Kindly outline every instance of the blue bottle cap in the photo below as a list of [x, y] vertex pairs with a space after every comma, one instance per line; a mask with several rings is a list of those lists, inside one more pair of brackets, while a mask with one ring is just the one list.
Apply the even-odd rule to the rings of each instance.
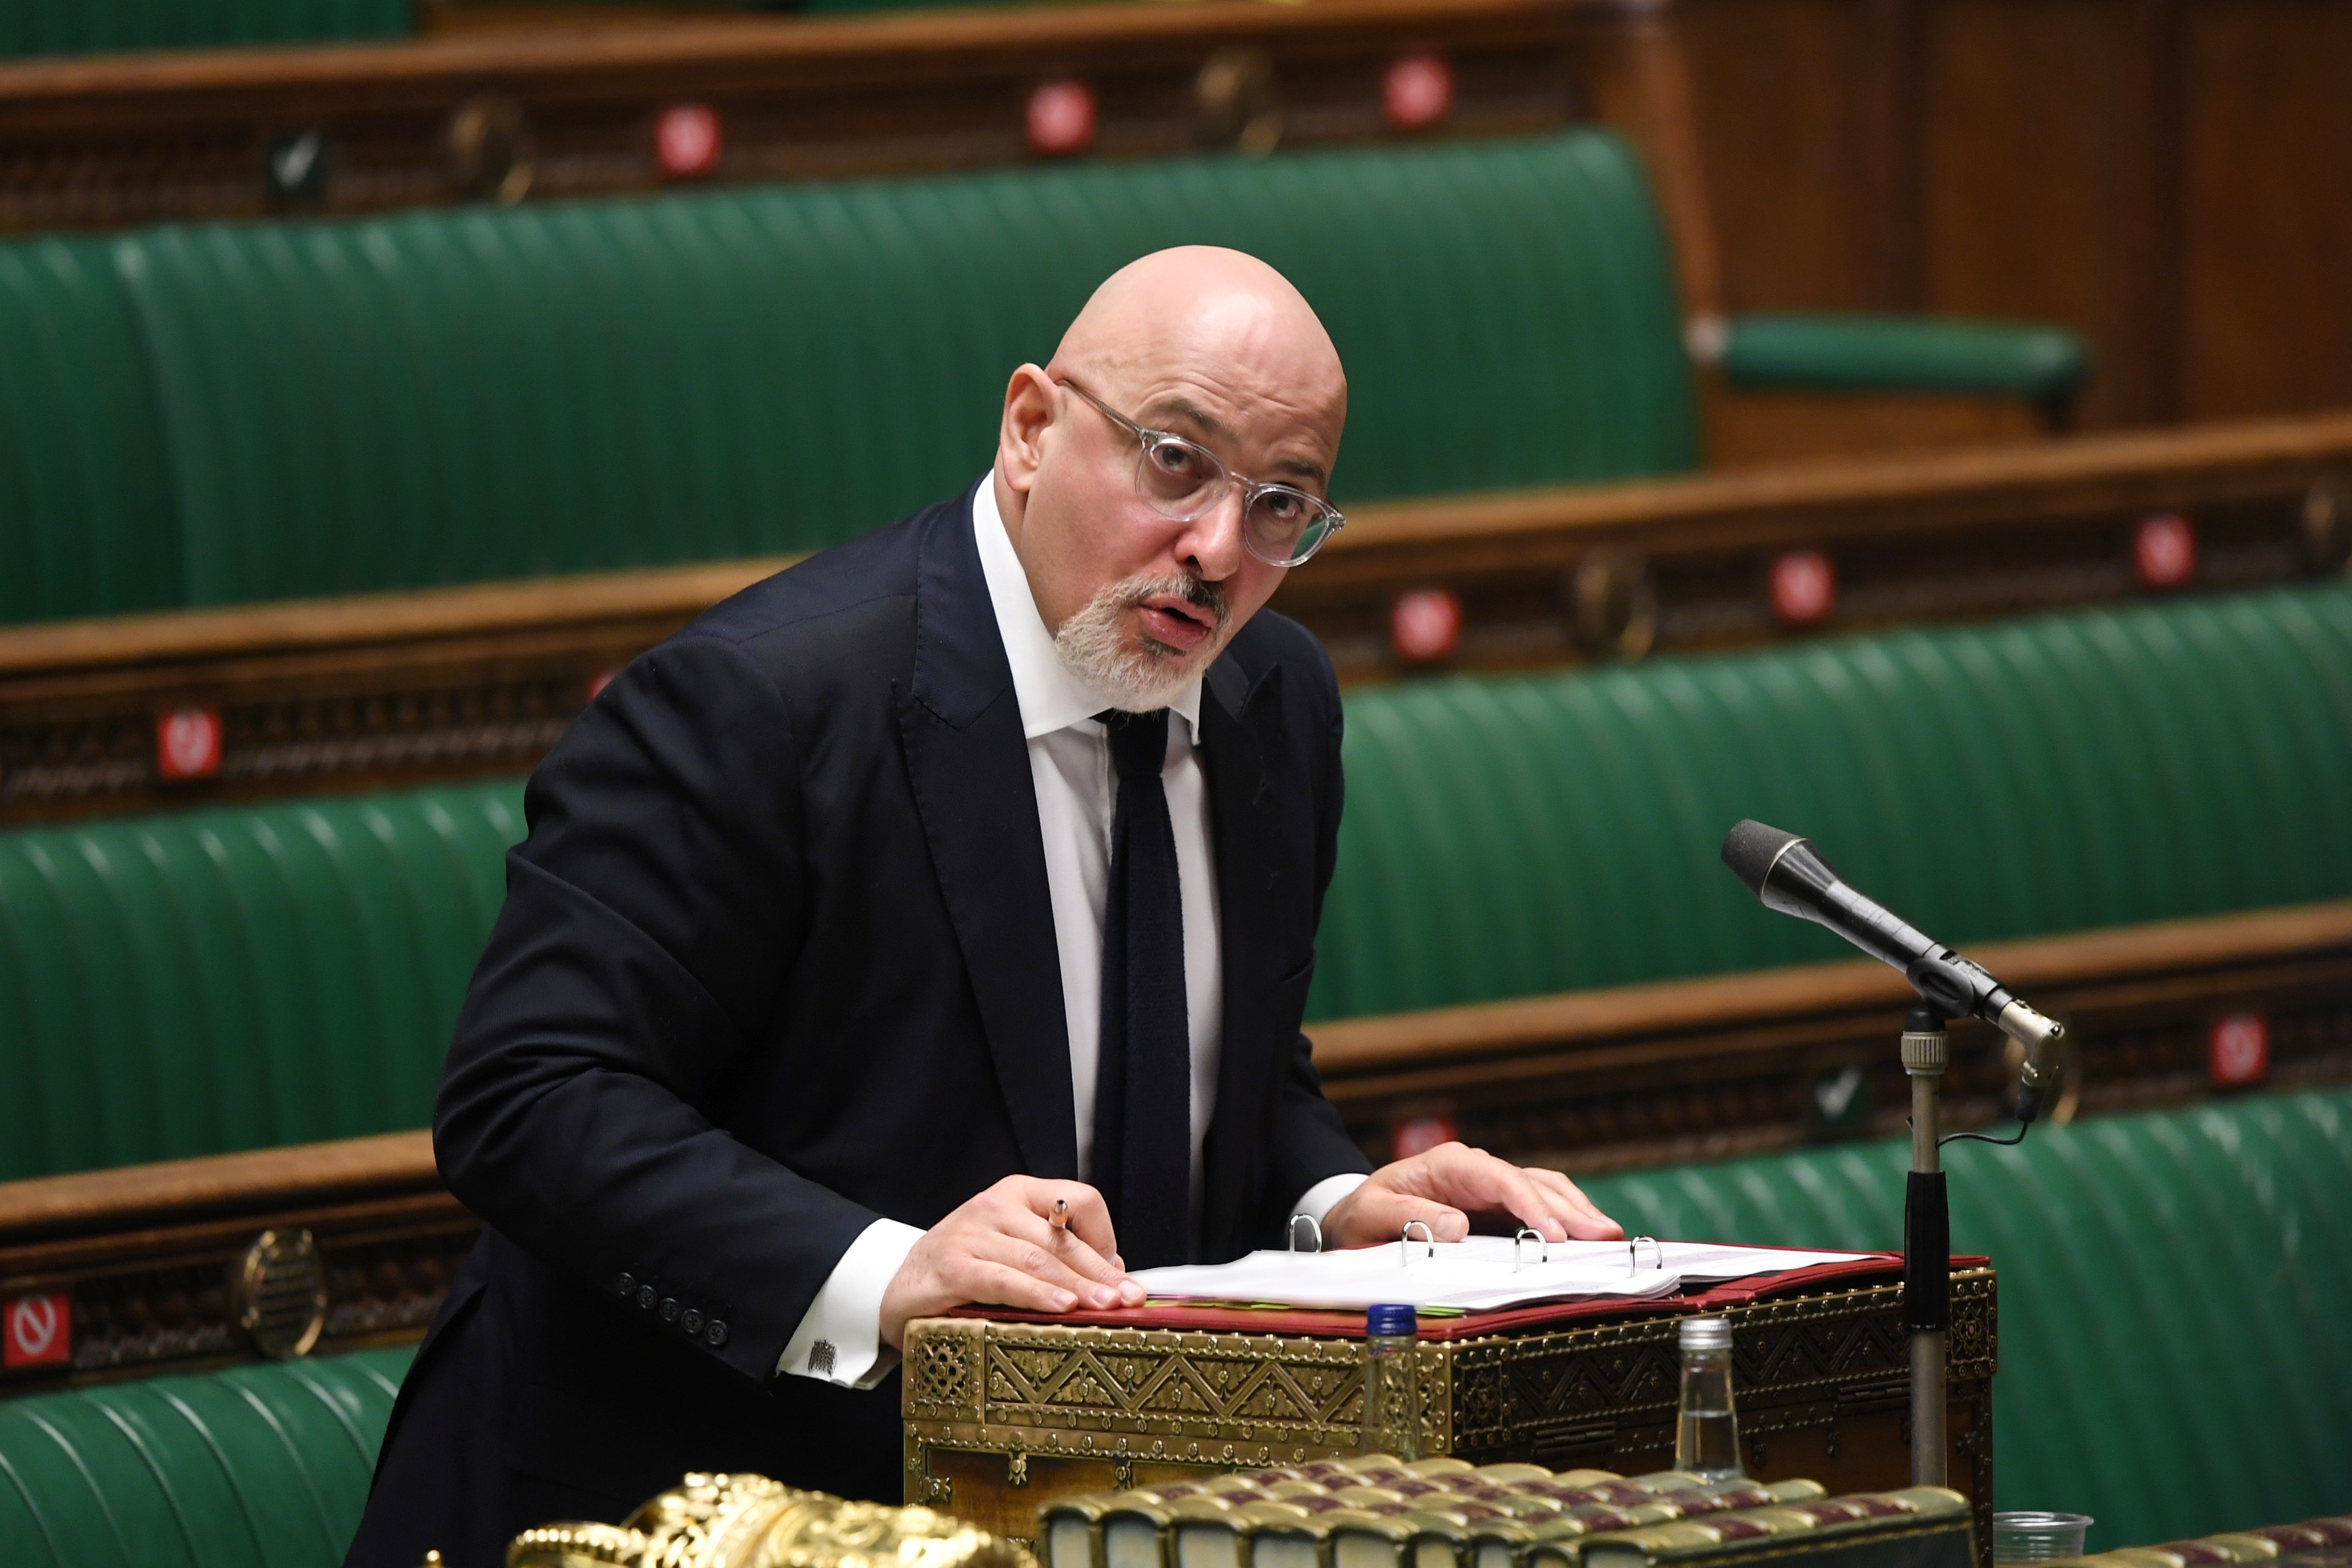
[[1372, 1304], [1367, 1308], [1367, 1333], [1373, 1336], [1413, 1336], [1416, 1332], [1415, 1309], [1410, 1304]]

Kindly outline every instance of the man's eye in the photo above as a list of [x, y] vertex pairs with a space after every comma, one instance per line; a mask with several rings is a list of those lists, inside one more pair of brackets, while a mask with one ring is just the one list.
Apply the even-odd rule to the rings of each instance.
[[1306, 502], [1301, 496], [1281, 491], [1269, 491], [1261, 498], [1260, 507], [1271, 521], [1288, 526], [1301, 521], [1307, 511]]
[[1151, 449], [1151, 458], [1155, 466], [1169, 476], [1188, 478], [1197, 476], [1202, 469], [1197, 455], [1186, 446], [1174, 442], [1164, 441], [1155, 444]]

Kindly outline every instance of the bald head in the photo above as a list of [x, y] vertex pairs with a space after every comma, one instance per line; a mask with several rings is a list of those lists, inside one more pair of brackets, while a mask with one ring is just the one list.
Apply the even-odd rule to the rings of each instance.
[[[1135, 437], [1088, 400], [1143, 427], [1173, 432], [1210, 450], [1234, 476], [1327, 495], [1345, 417], [1347, 385], [1336, 350], [1306, 299], [1271, 266], [1237, 250], [1186, 246], [1145, 256], [1106, 279], [1066, 331], [1049, 366], [1022, 365], [1008, 385], [994, 482], [999, 510], [1028, 577], [1041, 616], [1080, 676], [1123, 706], [1155, 706], [1201, 671], [1280, 583], [1285, 570], [1251, 555], [1243, 543], [1240, 487], [1195, 519], [1166, 519], [1139, 498], [1135, 477], [1142, 451]], [[1139, 680], [1114, 689], [1113, 665]]]
[[1148, 398], [1162, 391], [1178, 397], [1188, 384], [1220, 388], [1243, 414], [1267, 426], [1287, 425], [1304, 445], [1319, 447], [1317, 477], [1326, 485], [1346, 413], [1346, 384], [1339, 356], [1318, 318], [1298, 290], [1274, 268], [1241, 251], [1193, 245], [1152, 253], [1124, 267], [1101, 284], [1066, 331], [1047, 372], [1054, 376], [1073, 376], [1106, 400]]

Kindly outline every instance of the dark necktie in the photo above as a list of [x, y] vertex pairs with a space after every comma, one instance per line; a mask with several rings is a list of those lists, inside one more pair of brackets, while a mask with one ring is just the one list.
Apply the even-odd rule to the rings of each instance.
[[1191, 1070], [1181, 890], [1172, 826], [1162, 781], [1170, 714], [1166, 709], [1140, 714], [1099, 714], [1107, 728], [1117, 787], [1104, 924], [1101, 1024], [1091, 1166], [1096, 1184], [1108, 1201], [1122, 1258], [1129, 1270], [1187, 1261], [1189, 1246]]

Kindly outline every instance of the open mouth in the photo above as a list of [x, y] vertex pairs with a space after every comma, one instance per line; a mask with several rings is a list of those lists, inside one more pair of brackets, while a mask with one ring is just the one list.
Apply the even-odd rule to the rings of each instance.
[[1221, 617], [1211, 609], [1177, 595], [1157, 594], [1148, 597], [1139, 607], [1145, 637], [1181, 652], [1192, 652], [1214, 636]]

